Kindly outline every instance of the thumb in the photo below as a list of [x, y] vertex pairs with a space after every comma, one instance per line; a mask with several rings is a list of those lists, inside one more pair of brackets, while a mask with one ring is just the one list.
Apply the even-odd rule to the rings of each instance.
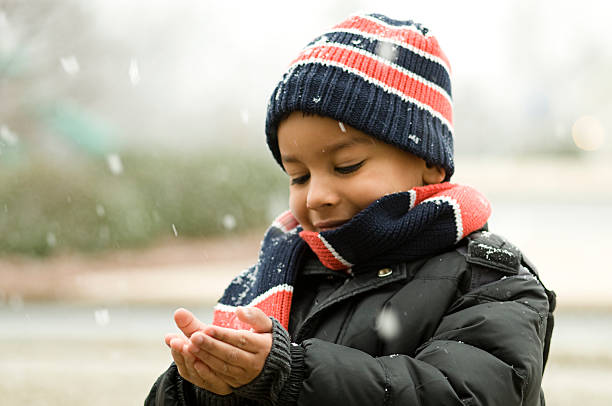
[[272, 332], [272, 322], [268, 316], [260, 309], [255, 307], [241, 307], [236, 310], [236, 314], [239, 320], [252, 326], [253, 331], [257, 333], [268, 333]]
[[198, 320], [191, 312], [183, 308], [180, 308], [175, 311], [174, 315], [174, 319], [177, 326], [185, 335], [185, 336], [190, 337], [194, 332], [203, 330], [207, 325]]

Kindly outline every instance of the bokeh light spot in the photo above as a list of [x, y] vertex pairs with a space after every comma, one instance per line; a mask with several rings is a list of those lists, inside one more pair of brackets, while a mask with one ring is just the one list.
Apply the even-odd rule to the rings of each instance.
[[605, 131], [600, 121], [595, 116], [582, 116], [575, 121], [572, 127], [572, 137], [576, 146], [580, 149], [587, 151], [595, 151], [602, 147], [605, 141]]

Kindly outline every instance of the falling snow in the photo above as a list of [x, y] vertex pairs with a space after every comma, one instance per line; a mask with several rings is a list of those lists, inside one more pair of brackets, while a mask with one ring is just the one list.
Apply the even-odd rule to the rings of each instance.
[[131, 59], [128, 73], [129, 75], [130, 81], [133, 86], [137, 86], [140, 82], [141, 78], [140, 79], [139, 67], [138, 63], [136, 59]]
[[381, 338], [385, 340], [392, 340], [397, 337], [400, 331], [400, 322], [398, 317], [395, 311], [391, 309], [383, 309], [379, 314], [376, 320], [376, 329]]
[[234, 216], [230, 214], [226, 214], [223, 218], [222, 221], [223, 227], [227, 230], [233, 230], [236, 226], [236, 220]]
[[52, 232], [48, 232], [46, 236], [46, 241], [48, 246], [52, 248], [56, 246], [57, 242], [57, 239], [54, 233]]
[[77, 58], [73, 55], [65, 57], [59, 59], [62, 67], [67, 74], [72, 75], [70, 76], [75, 75], [80, 71], [80, 66]]
[[415, 135], [412, 134], [407, 137], [416, 144], [417, 144], [421, 141], [420, 137], [419, 137]]
[[392, 62], [396, 61], [398, 53], [398, 47], [390, 42], [379, 42], [376, 48], [376, 54], [382, 58]]
[[248, 124], [249, 120], [249, 111], [246, 109], [242, 109], [240, 112], [240, 116], [242, 121], [245, 125]]
[[172, 224], [172, 229], [175, 236], [178, 237], [178, 232], [176, 227], [175, 224]]
[[116, 175], [120, 175], [123, 171], [123, 165], [120, 157], [116, 154], [110, 154], [108, 155], [107, 156], [107, 163], [111, 172]]
[[18, 142], [18, 136], [14, 132], [10, 130], [8, 126], [4, 125], [3, 125], [1, 126], [0, 127], [0, 140], [5, 143], [9, 146], [13, 146], [17, 144]]
[[344, 123], [340, 121], [338, 121], [339, 126], [342, 132], [345, 133], [346, 133], [346, 129]]
[[109, 312], [107, 308], [102, 308], [94, 311], [94, 317], [96, 324], [103, 327], [107, 326], [110, 322], [110, 316]]
[[318, 104], [321, 100], [322, 99], [321, 96], [317, 96], [313, 98], [313, 102], [316, 104]]
[[97, 204], [96, 207], [96, 212], [99, 217], [103, 217], [105, 214], [105, 208], [101, 204]]

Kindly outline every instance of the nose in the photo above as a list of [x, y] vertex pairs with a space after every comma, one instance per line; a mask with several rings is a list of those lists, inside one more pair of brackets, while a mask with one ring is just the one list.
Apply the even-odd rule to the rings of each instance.
[[340, 199], [340, 197], [337, 188], [332, 179], [328, 177], [311, 174], [308, 192], [306, 200], [306, 205], [308, 209], [314, 209], [314, 210], [325, 207], [337, 205]]

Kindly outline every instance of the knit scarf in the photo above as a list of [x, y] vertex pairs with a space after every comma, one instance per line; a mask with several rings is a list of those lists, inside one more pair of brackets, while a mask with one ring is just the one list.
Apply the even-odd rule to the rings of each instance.
[[236, 308], [242, 306], [253, 306], [262, 309], [268, 316], [275, 317], [284, 327], [288, 327], [293, 288], [300, 266], [300, 258], [308, 247], [315, 253], [323, 265], [332, 270], [355, 273], [364, 272], [441, 253], [452, 248], [465, 236], [483, 227], [490, 216], [491, 206], [484, 196], [471, 187], [447, 183], [412, 188], [408, 191], [383, 196], [338, 228], [322, 232], [305, 231], [289, 211], [280, 215], [268, 229], [262, 242], [257, 264], [244, 271], [229, 284], [214, 310], [213, 324], [238, 329], [249, 329], [235, 315]]

